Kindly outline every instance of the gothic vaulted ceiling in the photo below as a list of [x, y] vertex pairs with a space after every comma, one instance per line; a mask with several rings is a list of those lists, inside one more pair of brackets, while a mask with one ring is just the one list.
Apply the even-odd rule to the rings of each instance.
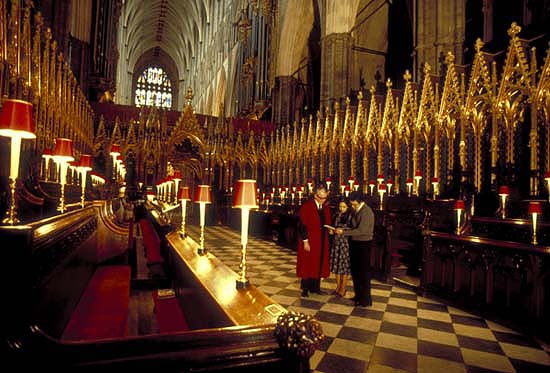
[[196, 52], [195, 48], [205, 39], [202, 33], [205, 29], [204, 24], [210, 23], [209, 15], [210, 3], [216, 0], [124, 0], [120, 20], [121, 31], [120, 35], [123, 46], [122, 52], [128, 69], [132, 69], [140, 57], [147, 51], [153, 49], [162, 50], [170, 56], [177, 66], [187, 67]]

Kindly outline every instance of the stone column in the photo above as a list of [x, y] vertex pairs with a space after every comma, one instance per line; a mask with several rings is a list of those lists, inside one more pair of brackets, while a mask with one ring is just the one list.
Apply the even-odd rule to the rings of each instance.
[[456, 56], [456, 60], [458, 64], [462, 63], [463, 51], [463, 46], [465, 34], [465, 0], [452, 0], [443, 2], [435, 0], [418, 0], [417, 5], [416, 47], [416, 77], [422, 77], [422, 68], [426, 62], [433, 68], [432, 72], [436, 75], [441, 73], [440, 68], [445, 55], [450, 51]]
[[297, 89], [298, 81], [297, 79], [291, 76], [279, 76], [275, 78], [275, 83], [273, 97], [273, 107], [272, 120], [279, 125], [286, 125], [294, 121], [295, 105], [295, 98]]
[[321, 71], [320, 104], [321, 107], [332, 107], [333, 102], [337, 101], [341, 98], [345, 97], [349, 94], [350, 84], [351, 45], [351, 33], [334, 33], [326, 36], [322, 39], [321, 56]]

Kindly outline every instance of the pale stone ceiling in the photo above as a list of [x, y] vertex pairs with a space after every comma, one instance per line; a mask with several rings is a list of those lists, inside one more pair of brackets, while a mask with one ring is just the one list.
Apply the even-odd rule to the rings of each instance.
[[208, 8], [210, 9], [209, 3], [215, 0], [125, 0], [120, 21], [122, 42], [124, 46], [123, 57], [127, 63], [127, 67], [132, 68], [141, 55], [151, 48], [159, 47], [171, 57], [177, 66], [184, 67], [188, 66], [192, 56], [196, 53], [195, 47], [205, 39], [202, 33], [205, 29], [204, 24], [209, 22]]
[[213, 5], [218, 3], [218, 0], [123, 0], [119, 22], [118, 43], [119, 57], [117, 73], [117, 86], [121, 88], [118, 92], [118, 102], [130, 103], [131, 97], [131, 85], [132, 75], [140, 58], [147, 56], [152, 59], [163, 54], [168, 55], [177, 71], [176, 81], [181, 81], [197, 53], [197, 49], [202, 41], [209, 37], [203, 34], [209, 30], [210, 14]]

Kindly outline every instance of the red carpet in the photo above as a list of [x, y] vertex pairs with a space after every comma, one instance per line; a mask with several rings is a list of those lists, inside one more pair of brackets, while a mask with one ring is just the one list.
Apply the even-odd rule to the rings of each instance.
[[155, 311], [160, 333], [168, 333], [189, 330], [189, 326], [175, 297], [169, 298], [159, 299], [157, 291], [153, 291], [153, 298], [155, 306]]
[[97, 268], [71, 317], [62, 337], [63, 340], [90, 340], [108, 338], [114, 338], [127, 336], [127, 325], [130, 288], [130, 266], [112, 265]]
[[160, 253], [160, 239], [157, 233], [151, 223], [146, 219], [141, 219], [140, 222], [143, 238], [143, 243], [146, 249], [147, 263], [149, 265], [160, 263], [164, 261]]

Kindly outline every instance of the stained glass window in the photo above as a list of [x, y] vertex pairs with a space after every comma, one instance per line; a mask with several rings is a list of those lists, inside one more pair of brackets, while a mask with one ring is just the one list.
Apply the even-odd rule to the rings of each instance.
[[166, 108], [171, 108], [172, 104], [172, 92], [171, 83], [168, 77], [161, 67], [147, 67], [138, 78], [135, 94], [135, 105], [139, 107], [142, 106], [154, 106]]

